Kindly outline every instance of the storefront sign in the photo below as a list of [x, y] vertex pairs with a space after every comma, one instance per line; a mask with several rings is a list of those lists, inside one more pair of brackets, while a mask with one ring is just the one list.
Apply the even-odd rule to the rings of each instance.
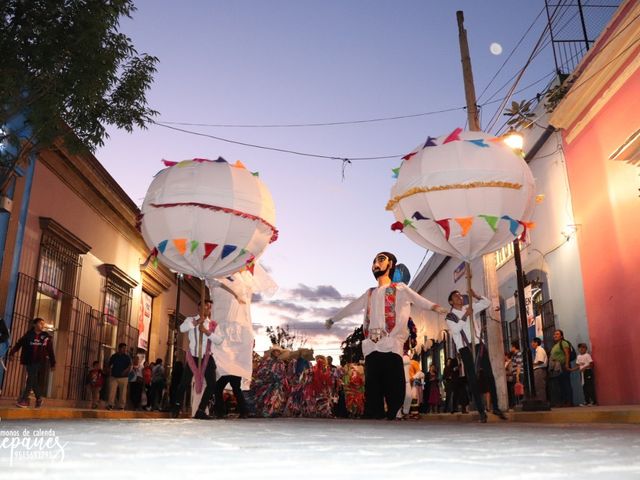
[[454, 283], [464, 276], [465, 270], [465, 262], [462, 262], [454, 271], [453, 273]]
[[138, 324], [139, 335], [138, 338], [138, 348], [148, 350], [149, 336], [149, 332], [152, 314], [152, 307], [153, 297], [142, 290], [141, 299], [141, 303], [140, 314]]

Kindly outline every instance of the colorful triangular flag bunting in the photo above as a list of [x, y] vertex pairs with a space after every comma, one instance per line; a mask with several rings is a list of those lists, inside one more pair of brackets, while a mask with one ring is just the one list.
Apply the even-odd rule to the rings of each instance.
[[517, 236], [517, 231], [520, 224], [519, 221], [513, 219], [509, 216], [504, 214], [501, 218], [510, 222], [510, 226], [509, 227], [510, 231], [513, 236]]
[[408, 161], [409, 160], [419, 152], [412, 152], [402, 157], [402, 160]]
[[232, 166], [237, 168], [246, 169], [245, 165], [239, 160], [237, 160]]
[[461, 217], [457, 218], [453, 218], [459, 225], [461, 227], [462, 231], [461, 233], [463, 237], [467, 235], [473, 223], [474, 219], [473, 217]]
[[438, 145], [435, 142], [436, 138], [434, 137], [428, 136], [428, 137], [423, 147], [424, 148], [436, 146]]
[[226, 257], [238, 248], [236, 247], [238, 246], [227, 244], [223, 246], [223, 249], [221, 257], [222, 258], [224, 259]]
[[450, 235], [450, 227], [449, 223], [450, 219], [448, 217], [447, 219], [435, 220], [435, 221], [444, 231], [445, 235], [445, 239], [448, 240]]
[[486, 148], [490, 147], [484, 141], [484, 139], [479, 139], [475, 140], [469, 140], [467, 141], [477, 146]]
[[393, 168], [392, 171], [393, 173], [392, 178], [398, 178], [399, 173], [400, 169], [400, 167], [396, 167], [398, 168]]
[[181, 255], [184, 255], [186, 251], [186, 247], [187, 239], [181, 238], [177, 239], [173, 239], [172, 242], [173, 243], [175, 247]]
[[496, 232], [497, 228], [497, 223], [500, 217], [488, 215], [479, 215], [479, 217], [483, 218], [494, 232]]
[[165, 160], [163, 158], [162, 162], [165, 166], [169, 167], [177, 165], [178, 162]]
[[391, 225], [391, 230], [394, 231], [400, 231], [402, 232], [404, 228], [404, 224], [398, 220]]
[[205, 241], [204, 246], [204, 254], [203, 259], [209, 258], [207, 257], [210, 256], [210, 255], [218, 245], [219, 244], [210, 243], [206, 243]]
[[196, 240], [192, 240], [190, 243], [190, 253], [192, 253], [196, 250], [199, 245], [199, 242]]
[[462, 131], [462, 129], [461, 128], [457, 128], [451, 133], [450, 133], [444, 141], [443, 144], [449, 143], [455, 141], [460, 141], [459, 135]]
[[164, 252], [168, 243], [168, 240], [163, 240], [158, 244], [157, 249], [160, 253], [164, 254]]
[[219, 163], [228, 163], [223, 157], [219, 156], [214, 162]]
[[418, 220], [429, 220], [429, 218], [422, 215], [420, 212], [416, 211], [412, 216], [413, 219]]
[[403, 226], [405, 227], [410, 226], [414, 228], [415, 228], [412, 221], [409, 219], [405, 219], [403, 222]]

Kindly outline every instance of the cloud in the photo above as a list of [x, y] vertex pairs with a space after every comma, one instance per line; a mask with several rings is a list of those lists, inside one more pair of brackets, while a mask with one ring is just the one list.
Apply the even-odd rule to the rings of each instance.
[[268, 326], [288, 326], [289, 330], [300, 338], [306, 340], [305, 345], [324, 353], [331, 351], [338, 354], [341, 342], [362, 324], [362, 314], [358, 313], [337, 323], [328, 331], [325, 327], [325, 321], [333, 316], [349, 302], [353, 300], [353, 296], [344, 296], [334, 287], [330, 285], [311, 286], [300, 284], [294, 289], [280, 289], [273, 298], [259, 297], [255, 303], [252, 315], [256, 329], [257, 339], [257, 345], [268, 345], [265, 329]]
[[263, 297], [261, 294], [257, 293], [253, 293], [252, 295], [251, 302], [255, 304], [256, 303], [260, 303], [263, 301]]
[[291, 294], [295, 297], [301, 297], [302, 299], [313, 300], [348, 300], [352, 298], [342, 296], [336, 288], [330, 285], [319, 285], [314, 288], [300, 283], [297, 288], [291, 290]]

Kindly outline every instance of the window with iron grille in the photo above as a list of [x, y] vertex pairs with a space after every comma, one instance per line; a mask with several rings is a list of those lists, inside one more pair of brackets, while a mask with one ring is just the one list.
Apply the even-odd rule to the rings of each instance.
[[76, 296], [80, 278], [80, 272], [82, 265], [81, 255], [85, 254], [92, 248], [68, 230], [51, 218], [41, 216], [39, 220], [42, 232], [38, 270], [39, 290], [50, 297], [59, 298], [63, 293]]
[[130, 320], [133, 288], [137, 285], [136, 281], [114, 265], [106, 264], [103, 266], [106, 276], [104, 300], [102, 311], [103, 330], [101, 359], [103, 363], [109, 359], [111, 355], [115, 353], [119, 343], [126, 343], [128, 347], [136, 347], [131, 343], [130, 332]]
[[[85, 243], [68, 230], [51, 218], [39, 217], [42, 232], [37, 274], [32, 300], [32, 314], [28, 317], [39, 317], [44, 319], [48, 329], [61, 331], [67, 333], [72, 329], [71, 322], [73, 315], [74, 301], [76, 297], [80, 278], [82, 263], [81, 255], [85, 254], [90, 250], [90, 246]], [[47, 395], [52, 395], [53, 379], [47, 367], [42, 373], [40, 380], [42, 390], [46, 391]], [[64, 343], [59, 344], [58, 335], [54, 335], [53, 340], [54, 351], [60, 356], [59, 348], [66, 348]]]

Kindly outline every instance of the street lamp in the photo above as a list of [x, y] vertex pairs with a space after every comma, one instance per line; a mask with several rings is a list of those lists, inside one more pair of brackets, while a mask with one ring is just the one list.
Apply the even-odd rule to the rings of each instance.
[[[517, 291], [520, 325], [520, 344], [523, 355], [523, 367], [525, 394], [525, 398], [522, 403], [522, 409], [526, 411], [541, 411], [550, 409], [548, 402], [535, 400], [536, 395], [530, 343], [528, 339], [528, 334], [527, 313], [525, 301], [524, 286], [524, 273], [522, 267], [520, 249], [520, 238], [513, 239], [514, 259], [516, 269]], [[523, 135], [513, 129], [511, 129], [502, 137], [505, 144], [517, 152], [521, 154], [523, 145]]]
[[512, 149], [518, 153], [522, 152], [524, 143], [524, 139], [522, 134], [512, 128], [502, 137], [504, 143]]

